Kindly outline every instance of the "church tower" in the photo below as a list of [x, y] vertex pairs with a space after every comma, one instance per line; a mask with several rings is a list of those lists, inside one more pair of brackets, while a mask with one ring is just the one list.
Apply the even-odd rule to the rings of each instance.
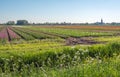
[[101, 20], [101, 24], [103, 24], [104, 23], [102, 18]]

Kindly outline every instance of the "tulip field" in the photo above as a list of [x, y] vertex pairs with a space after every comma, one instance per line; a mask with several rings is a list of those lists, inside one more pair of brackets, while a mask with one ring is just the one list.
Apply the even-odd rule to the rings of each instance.
[[9, 26], [4, 25], [0, 26], [0, 77], [120, 77], [120, 26], [111, 26], [107, 25], [103, 26], [89, 25], [49, 25], [28, 25], [18, 26], [20, 25], [10, 26]]

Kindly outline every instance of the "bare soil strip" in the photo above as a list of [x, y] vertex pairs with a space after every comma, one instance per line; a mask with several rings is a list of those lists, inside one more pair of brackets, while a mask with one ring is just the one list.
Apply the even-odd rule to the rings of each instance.
[[79, 44], [90, 45], [95, 44], [106, 43], [104, 42], [100, 42], [92, 40], [93, 37], [82, 37], [80, 38], [70, 37], [66, 39], [66, 45], [75, 45]]
[[12, 40], [10, 36], [10, 32], [9, 34], [7, 27], [6, 29], [8, 37], [8, 41], [11, 41]]

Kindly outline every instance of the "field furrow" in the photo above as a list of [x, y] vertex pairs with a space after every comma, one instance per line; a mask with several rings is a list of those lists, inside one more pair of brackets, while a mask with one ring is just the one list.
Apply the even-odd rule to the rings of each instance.
[[36, 39], [32, 36], [26, 33], [16, 29], [12, 28], [11, 28], [13, 31], [21, 37], [22, 37], [22, 39], [29, 40], [33, 40]]

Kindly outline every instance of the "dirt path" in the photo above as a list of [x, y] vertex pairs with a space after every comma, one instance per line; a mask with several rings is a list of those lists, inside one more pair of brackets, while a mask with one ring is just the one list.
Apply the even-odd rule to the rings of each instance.
[[70, 37], [66, 39], [66, 45], [74, 45], [81, 44], [88, 45], [95, 44], [106, 43], [104, 42], [99, 42], [92, 39], [94, 37], [84, 37], [78, 38]]

